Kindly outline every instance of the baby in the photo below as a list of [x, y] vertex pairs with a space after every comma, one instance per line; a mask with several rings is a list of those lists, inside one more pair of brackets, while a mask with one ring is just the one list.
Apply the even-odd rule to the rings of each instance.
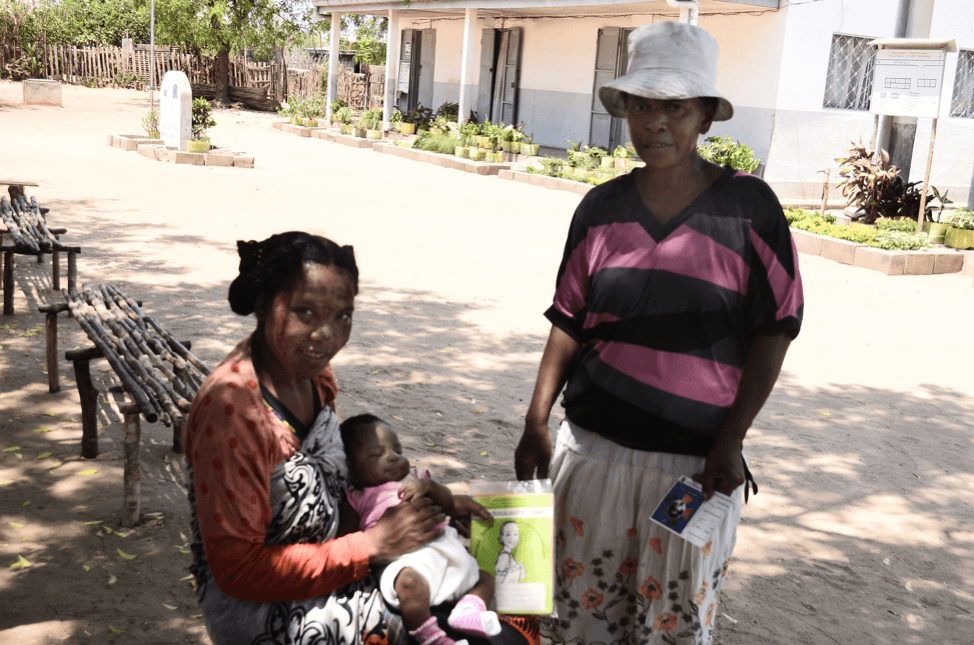
[[[479, 569], [476, 561], [461, 544], [455, 529], [444, 524], [444, 536], [390, 562], [380, 574], [380, 590], [387, 603], [400, 609], [404, 624], [420, 645], [455, 645], [432, 617], [430, 607], [449, 601], [458, 601], [448, 618], [448, 624], [459, 631], [483, 637], [499, 634], [501, 629], [497, 614], [486, 609], [493, 596], [494, 579]], [[389, 507], [427, 495], [448, 514], [453, 509], [454, 499], [450, 489], [430, 479], [409, 476], [410, 464], [402, 454], [402, 448], [397, 436], [387, 423], [372, 415], [364, 414], [349, 419], [341, 424], [341, 434], [347, 456], [352, 487], [348, 493], [349, 504], [359, 515], [359, 529], [364, 531], [372, 527]]]

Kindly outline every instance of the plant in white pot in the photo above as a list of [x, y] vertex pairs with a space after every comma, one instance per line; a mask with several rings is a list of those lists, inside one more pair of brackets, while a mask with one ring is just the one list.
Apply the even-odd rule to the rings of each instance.
[[187, 151], [191, 152], [204, 153], [209, 151], [210, 147], [210, 140], [207, 134], [209, 128], [218, 125], [212, 117], [210, 104], [205, 98], [197, 98], [193, 100], [192, 111], [191, 140], [187, 142]]
[[154, 140], [160, 138], [159, 126], [160, 118], [158, 110], [154, 109], [150, 109], [142, 121], [143, 126], [149, 138]]

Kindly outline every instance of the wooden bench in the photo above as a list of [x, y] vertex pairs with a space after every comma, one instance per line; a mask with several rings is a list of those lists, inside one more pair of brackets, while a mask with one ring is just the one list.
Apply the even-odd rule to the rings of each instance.
[[[68, 231], [63, 228], [48, 228], [44, 215], [35, 198], [31, 197], [29, 201], [24, 195], [11, 192], [12, 200], [0, 196], [0, 218], [7, 230], [0, 232], [0, 253], [3, 259], [3, 315], [14, 315], [14, 283], [13, 270], [15, 254], [36, 256], [38, 263], [42, 262], [44, 253], [52, 254], [52, 288], [56, 291], [60, 290], [60, 254], [66, 251], [68, 258], [68, 285], [70, 290], [76, 288], [77, 274], [76, 257], [81, 251], [80, 247], [71, 247], [63, 245], [58, 237]], [[11, 238], [13, 244], [5, 244], [3, 238], [4, 234]]]
[[98, 391], [92, 382], [89, 365], [90, 360], [105, 358], [119, 379], [128, 399], [118, 406], [123, 417], [124, 491], [123, 524], [130, 527], [139, 520], [140, 490], [139, 462], [141, 433], [140, 416], [150, 423], [160, 421], [173, 428], [173, 451], [182, 452], [185, 415], [210, 370], [190, 352], [191, 342], [177, 340], [151, 317], [144, 314], [140, 302], [133, 300], [112, 285], [101, 284], [93, 288], [85, 283], [80, 292], [61, 290], [66, 302], [38, 307], [47, 317], [46, 331], [49, 382], [52, 393], [60, 390], [57, 368], [57, 315], [63, 311], [70, 311], [93, 343], [93, 347], [67, 351], [64, 358], [73, 363], [82, 409], [82, 457], [93, 458], [98, 455], [97, 416]]

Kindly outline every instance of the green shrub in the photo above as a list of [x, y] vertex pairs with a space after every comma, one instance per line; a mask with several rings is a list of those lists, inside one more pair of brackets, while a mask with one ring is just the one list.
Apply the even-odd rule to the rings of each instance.
[[440, 153], [453, 155], [457, 146], [459, 143], [457, 139], [444, 135], [433, 135], [425, 131], [416, 140], [413, 145], [414, 148]]
[[884, 217], [878, 217], [875, 222], [876, 227], [883, 231], [896, 231], [908, 233], [915, 233], [917, 229], [917, 221], [906, 218], [897, 218], [893, 219]]
[[705, 145], [698, 146], [698, 153], [706, 160], [721, 166], [730, 166], [734, 169], [749, 173], [754, 171], [761, 162], [754, 157], [753, 150], [746, 145], [735, 141], [729, 136], [719, 137], [713, 136], [705, 139]]
[[790, 222], [791, 227], [822, 235], [864, 244], [870, 244], [876, 236], [878, 231], [870, 226], [855, 224], [847, 226], [840, 226], [829, 222], [815, 214], [808, 214], [808, 216], [797, 218]]
[[887, 229], [878, 231], [874, 239], [869, 245], [879, 248], [890, 250], [916, 250], [930, 247], [929, 236], [924, 233], [907, 232]]
[[945, 222], [950, 224], [954, 228], [970, 230], [974, 230], [974, 211], [962, 208], [963, 209], [958, 209], [944, 218]]

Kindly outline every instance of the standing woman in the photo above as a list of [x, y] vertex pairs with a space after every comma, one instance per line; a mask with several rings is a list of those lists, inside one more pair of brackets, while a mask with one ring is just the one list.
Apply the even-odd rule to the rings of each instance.
[[[442, 533], [434, 528], [445, 517], [427, 496], [389, 509], [369, 531], [341, 534], [338, 515], [348, 486], [348, 468], [333, 405], [338, 388], [330, 362], [349, 339], [359, 276], [351, 247], [297, 231], [273, 236], [261, 242], [238, 242], [241, 272], [231, 285], [229, 299], [232, 310], [241, 315], [256, 314], [256, 330], [236, 346], [200, 389], [189, 416], [186, 456], [189, 467], [196, 593], [215, 645], [252, 645], [321, 643], [359, 645], [365, 642], [404, 645], [408, 639], [400, 617], [387, 610], [368, 564], [391, 559], [432, 541]], [[455, 516], [468, 515], [475, 504], [468, 498], [456, 496]], [[523, 640], [508, 628], [506, 645], [523, 645]]]
[[[633, 144], [646, 166], [589, 191], [574, 215], [548, 319], [553, 322], [514, 462], [519, 479], [553, 476], [556, 496], [556, 617], [546, 624], [553, 643], [711, 643], [716, 605], [735, 541], [747, 471], [742, 451], [744, 435], [773, 388], [789, 344], [799, 332], [803, 303], [797, 256], [780, 203], [761, 179], [707, 162], [697, 154], [697, 140], [717, 120], [731, 119], [733, 108], [715, 89], [718, 45], [704, 29], [670, 21], [642, 27], [630, 34], [629, 73], [601, 87], [600, 98], [612, 117], [627, 118]], [[732, 497], [732, 511], [702, 549], [650, 522], [651, 512], [680, 476], [700, 481], [707, 499], [717, 490]], [[555, 399], [567, 381], [564, 397], [565, 417], [553, 455], [547, 425]]]

